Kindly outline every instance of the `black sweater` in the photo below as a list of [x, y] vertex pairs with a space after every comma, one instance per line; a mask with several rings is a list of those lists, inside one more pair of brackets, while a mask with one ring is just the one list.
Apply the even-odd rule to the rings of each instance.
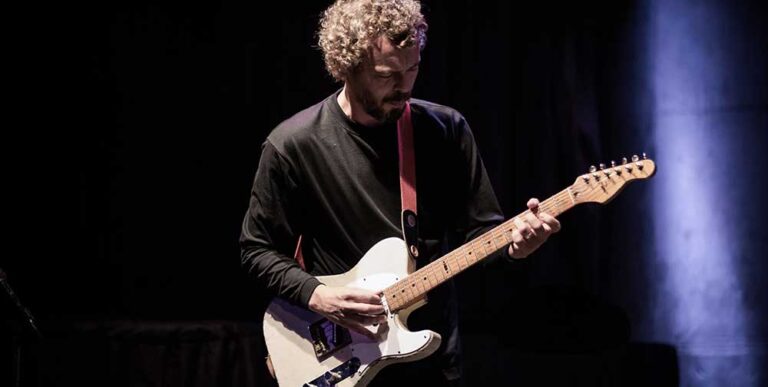
[[[276, 127], [262, 145], [262, 153], [251, 193], [250, 205], [244, 220], [241, 238], [242, 262], [252, 275], [271, 292], [305, 306], [314, 290], [320, 283], [314, 276], [344, 273], [351, 269], [374, 243], [388, 237], [402, 237], [399, 218], [401, 209], [398, 164], [397, 126], [364, 127], [351, 121], [343, 112], [337, 102], [338, 91], [319, 103], [293, 116]], [[415, 146], [420, 243], [419, 267], [437, 258], [503, 221], [503, 217], [468, 125], [463, 116], [452, 108], [412, 98], [411, 104]], [[443, 335], [443, 348], [450, 356], [458, 352], [454, 285], [450, 283], [433, 290], [429, 295], [429, 303], [415, 312], [408, 321], [412, 329], [432, 329]], [[303, 235], [302, 249], [306, 267], [306, 273], [292, 258], [299, 235]]]

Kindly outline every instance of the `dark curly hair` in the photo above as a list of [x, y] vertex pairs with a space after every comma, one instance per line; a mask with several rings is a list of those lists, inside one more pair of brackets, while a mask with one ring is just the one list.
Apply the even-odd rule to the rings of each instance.
[[396, 46], [401, 48], [410, 47], [417, 43], [422, 50], [426, 43], [426, 33], [428, 26], [421, 12], [421, 4], [415, 0], [338, 0], [323, 13], [318, 33], [320, 46], [328, 72], [338, 81], [342, 81], [364, 58], [373, 41], [380, 36], [385, 36]]

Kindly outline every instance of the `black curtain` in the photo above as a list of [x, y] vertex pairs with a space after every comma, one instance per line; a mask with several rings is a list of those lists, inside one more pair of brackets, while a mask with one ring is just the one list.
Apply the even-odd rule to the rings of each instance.
[[[120, 353], [100, 366], [95, 380], [136, 373], [138, 347], [152, 336], [165, 346], [199, 336], [168, 333], [211, 329], [202, 342], [228, 342], [197, 357], [237, 364], [240, 379], [184, 378], [221, 384], [264, 384], [258, 328], [265, 300], [247, 280], [239, 263], [238, 235], [263, 139], [277, 123], [340, 88], [324, 71], [315, 35], [319, 15], [329, 2], [242, 2], [133, 1], [33, 7], [16, 12], [9, 76], [13, 99], [9, 107], [6, 182], [9, 243], [0, 263], [21, 300], [38, 319], [48, 341], [32, 340], [38, 376], [48, 383], [64, 369], [77, 370], [84, 364], [60, 362], [71, 353]], [[546, 198], [572, 183], [591, 166], [645, 152], [663, 152], [656, 140], [656, 100], [649, 35], [658, 30], [651, 5], [631, 1], [560, 3], [458, 2], [423, 1], [430, 29], [414, 96], [458, 108], [472, 127], [504, 212], [510, 217], [523, 210], [528, 197]], [[631, 185], [608, 205], [579, 206], [562, 216], [563, 230], [534, 255], [524, 271], [511, 266], [488, 272], [472, 271], [460, 279], [462, 320], [470, 381], [508, 380], [525, 383], [527, 376], [562, 385], [684, 384], [692, 379], [678, 373], [676, 340], [657, 340], [663, 293], [655, 287], [666, 273], [657, 258], [653, 179]], [[752, 39], [755, 48], [748, 58], [753, 70], [738, 82], [753, 117], [751, 155], [765, 151], [766, 73], [765, 7], [754, 2], [739, 7], [713, 1], [746, 27], [731, 36], [732, 42]], [[756, 278], [767, 270], [763, 261], [754, 262], [744, 274], [753, 326], [766, 326], [765, 291]], [[765, 230], [739, 240], [749, 257], [765, 255]], [[765, 353], [765, 329], [756, 329], [750, 353]], [[762, 161], [732, 173], [754, 176]], [[765, 185], [758, 178], [744, 188], [763, 194]], [[243, 362], [260, 366], [254, 375], [240, 368]], [[93, 340], [101, 344], [76, 348], [76, 340]], [[15, 307], [6, 302], [3, 316], [14, 316]], [[223, 350], [227, 344], [244, 354], [239, 357]], [[200, 367], [180, 364], [167, 357], [171, 368]], [[684, 14], [698, 6], [680, 1]], [[757, 199], [754, 210], [765, 214], [765, 205]], [[149, 378], [126, 385], [155, 385]], [[507, 379], [510, 365], [520, 378]], [[546, 372], [553, 367], [569, 372]]]

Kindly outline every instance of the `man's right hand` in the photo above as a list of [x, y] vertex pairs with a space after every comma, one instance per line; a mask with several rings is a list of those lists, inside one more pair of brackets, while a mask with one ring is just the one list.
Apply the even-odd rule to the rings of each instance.
[[308, 308], [314, 312], [324, 316], [334, 323], [344, 326], [373, 340], [377, 339], [375, 334], [365, 327], [379, 323], [386, 323], [386, 318], [379, 294], [369, 290], [344, 287], [331, 287], [324, 285], [316, 287], [309, 301]]

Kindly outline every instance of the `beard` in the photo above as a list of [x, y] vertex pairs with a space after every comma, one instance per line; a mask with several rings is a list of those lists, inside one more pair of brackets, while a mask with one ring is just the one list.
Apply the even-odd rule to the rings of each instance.
[[380, 103], [376, 102], [372, 94], [366, 90], [362, 90], [358, 98], [361, 102], [362, 107], [365, 112], [378, 121], [383, 124], [388, 124], [396, 122], [402, 115], [405, 109], [405, 105], [399, 108], [395, 107], [389, 109], [385, 109], [384, 104], [390, 102], [404, 102], [410, 99], [410, 93], [406, 93], [396, 92], [386, 96], [382, 99]]

